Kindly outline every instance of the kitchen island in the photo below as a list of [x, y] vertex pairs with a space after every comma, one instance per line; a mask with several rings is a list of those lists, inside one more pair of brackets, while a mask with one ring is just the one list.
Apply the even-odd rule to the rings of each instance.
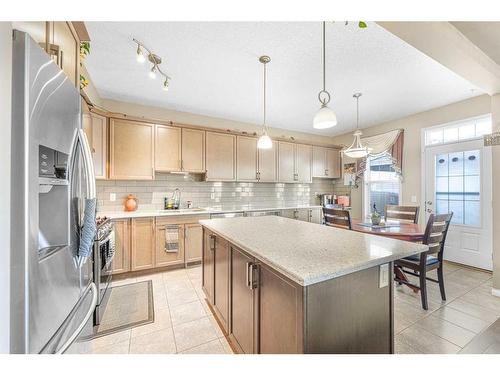
[[200, 220], [203, 229], [203, 288], [209, 304], [235, 351], [242, 353], [394, 353], [392, 262], [397, 259], [427, 251], [427, 246], [273, 216]]

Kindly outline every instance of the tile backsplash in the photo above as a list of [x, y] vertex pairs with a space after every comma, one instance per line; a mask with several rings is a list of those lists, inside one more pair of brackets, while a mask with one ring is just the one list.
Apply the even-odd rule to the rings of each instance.
[[[255, 183], [249, 182], [208, 182], [202, 181], [199, 175], [185, 175], [157, 173], [155, 180], [149, 181], [121, 180], [97, 180], [98, 211], [122, 211], [125, 198], [129, 193], [138, 198], [139, 209], [148, 210], [154, 210], [163, 209], [164, 197], [171, 197], [175, 188], [179, 188], [181, 192], [181, 207], [185, 207], [188, 200], [192, 201], [193, 207], [241, 208], [319, 204], [316, 193], [328, 193], [345, 194], [341, 180], [314, 179], [312, 184]], [[116, 200], [111, 202], [110, 197], [112, 193], [116, 194]]]

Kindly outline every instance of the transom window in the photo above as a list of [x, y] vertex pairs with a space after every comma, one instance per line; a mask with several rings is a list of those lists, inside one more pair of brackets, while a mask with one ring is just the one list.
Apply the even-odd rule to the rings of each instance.
[[386, 205], [399, 205], [400, 199], [401, 184], [398, 176], [393, 167], [391, 157], [387, 152], [380, 155], [368, 157], [366, 169], [364, 177], [364, 209], [366, 218], [372, 213], [374, 203], [378, 212], [384, 214]]
[[425, 130], [425, 145], [429, 146], [450, 143], [480, 138], [484, 135], [491, 133], [492, 130], [491, 115], [466, 120], [449, 125], [440, 127], [432, 128]]

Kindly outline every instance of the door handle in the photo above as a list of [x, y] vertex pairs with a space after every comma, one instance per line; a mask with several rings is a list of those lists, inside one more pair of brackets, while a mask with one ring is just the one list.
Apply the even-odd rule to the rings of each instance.
[[210, 235], [210, 250], [213, 251], [215, 250], [215, 246], [216, 236], [214, 235]]
[[429, 213], [432, 213], [433, 212], [432, 209], [429, 208], [425, 210]]
[[426, 201], [425, 203], [428, 205], [432, 205], [434, 203], [431, 201]]
[[246, 264], [246, 286], [250, 288], [251, 290], [250, 283], [250, 269], [252, 265], [252, 263], [248, 262]]
[[255, 280], [254, 277], [254, 272], [259, 269], [257, 264], [249, 263], [247, 263], [248, 267], [247, 268], [248, 275], [249, 274], [247, 278], [248, 282], [248, 287], [252, 290], [257, 288], [258, 286], [258, 280]]

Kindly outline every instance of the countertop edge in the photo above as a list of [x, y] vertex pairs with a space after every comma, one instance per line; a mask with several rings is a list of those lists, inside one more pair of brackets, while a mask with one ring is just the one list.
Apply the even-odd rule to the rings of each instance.
[[[301, 286], [305, 287], [353, 273], [391, 262], [395, 260], [420, 253], [426, 251], [424, 248], [420, 252], [416, 251], [410, 251], [403, 254], [393, 255], [365, 262], [365, 263], [359, 266], [347, 267], [336, 273], [322, 275], [312, 278], [302, 278], [292, 273], [253, 250], [235, 240], [230, 238], [209, 225], [208, 220], [199, 220], [200, 224], [246, 252], [264, 263], [268, 266], [281, 273]], [[362, 234], [369, 236], [376, 236], [369, 234]], [[425, 245], [420, 245], [423, 247], [428, 247]]]

